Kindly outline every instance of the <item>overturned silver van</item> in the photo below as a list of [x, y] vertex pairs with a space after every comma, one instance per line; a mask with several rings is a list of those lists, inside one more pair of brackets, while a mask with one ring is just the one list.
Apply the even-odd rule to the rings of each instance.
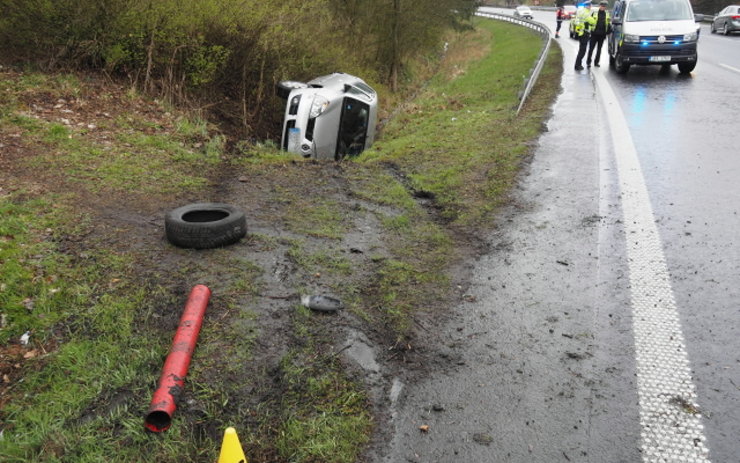
[[277, 84], [277, 96], [287, 99], [283, 124], [281, 146], [283, 150], [320, 160], [340, 160], [347, 156], [355, 156], [372, 145], [376, 128], [378, 99], [376, 92], [360, 78], [344, 73], [334, 73], [311, 80], [307, 83], [292, 81], [282, 81]]

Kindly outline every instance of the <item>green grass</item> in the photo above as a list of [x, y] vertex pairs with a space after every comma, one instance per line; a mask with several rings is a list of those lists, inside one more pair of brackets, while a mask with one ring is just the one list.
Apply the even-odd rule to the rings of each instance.
[[[285, 460], [297, 463], [343, 463], [354, 462], [368, 439], [372, 425], [366, 396], [360, 391], [361, 386], [347, 379], [337, 358], [331, 354], [321, 354], [313, 343], [309, 343], [304, 349], [287, 354], [281, 361], [281, 381], [284, 389], [279, 404], [281, 416], [275, 445], [278, 452]], [[298, 314], [296, 323], [303, 325], [309, 323], [309, 314], [304, 311]]]
[[72, 280], [68, 280], [63, 273], [68, 262], [68, 258], [55, 252], [53, 244], [47, 239], [52, 238], [61, 221], [68, 217], [63, 210], [54, 210], [49, 202], [42, 200], [34, 200], [18, 204], [11, 202], [8, 196], [0, 197], [0, 272], [3, 276], [0, 286], [0, 305], [3, 309], [4, 325], [0, 333], [0, 343], [5, 343], [12, 339], [19, 338], [26, 330], [43, 337], [47, 328], [55, 323], [60, 318], [53, 308], [66, 304], [74, 304], [79, 296], [85, 292], [84, 286]]
[[531, 46], [537, 40], [531, 31], [512, 25], [483, 20], [478, 23], [481, 32], [491, 40], [491, 51], [484, 58], [474, 63], [453, 79], [438, 77], [415, 102], [415, 112], [405, 114], [388, 124], [383, 139], [359, 159], [363, 163], [391, 162], [406, 174], [411, 189], [432, 195], [442, 217], [454, 225], [468, 226], [489, 217], [496, 208], [514, 179], [523, 156], [529, 152], [527, 143], [539, 132], [541, 115], [516, 117], [514, 109], [518, 103], [517, 96], [522, 87], [523, 79], [537, 56], [538, 48]]

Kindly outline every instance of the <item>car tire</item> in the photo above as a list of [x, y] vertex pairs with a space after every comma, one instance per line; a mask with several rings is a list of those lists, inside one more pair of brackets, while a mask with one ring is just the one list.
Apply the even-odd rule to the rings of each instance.
[[615, 71], [619, 74], [625, 74], [629, 71], [630, 65], [631, 64], [624, 63], [623, 57], [621, 53], [621, 52], [618, 51], [614, 59], [615, 59]]
[[678, 63], [678, 68], [680, 73], [685, 74], [691, 73], [695, 68], [697, 63], [698, 62], [694, 61], [692, 62]]
[[731, 33], [730, 32], [726, 23], [725, 24], [723, 29], [723, 33], [726, 37], [727, 36]]
[[710, 31], [712, 34], [716, 34], [717, 33], [717, 29], [716, 31], [715, 27], [713, 22], [710, 27]]
[[280, 81], [276, 86], [276, 93], [279, 98], [287, 99], [292, 90], [304, 88], [308, 88], [308, 84], [303, 82], [293, 81]]
[[194, 203], [177, 208], [167, 213], [165, 217], [165, 233], [169, 242], [176, 246], [185, 248], [204, 249], [220, 247], [235, 243], [245, 236], [247, 230], [244, 212], [231, 205], [219, 203]]

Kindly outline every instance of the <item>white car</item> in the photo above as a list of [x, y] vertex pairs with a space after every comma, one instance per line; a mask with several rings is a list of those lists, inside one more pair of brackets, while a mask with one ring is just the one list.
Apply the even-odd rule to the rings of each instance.
[[307, 82], [285, 81], [279, 82], [276, 89], [279, 97], [287, 99], [282, 132], [281, 146], [283, 150], [320, 160], [340, 160], [346, 156], [357, 155], [372, 145], [376, 128], [378, 97], [376, 92], [360, 78], [344, 73], [333, 73]]
[[526, 19], [533, 19], [533, 14], [530, 8], [527, 6], [521, 5], [523, 6], [517, 6], [514, 11], [513, 14], [514, 16], [519, 17]]

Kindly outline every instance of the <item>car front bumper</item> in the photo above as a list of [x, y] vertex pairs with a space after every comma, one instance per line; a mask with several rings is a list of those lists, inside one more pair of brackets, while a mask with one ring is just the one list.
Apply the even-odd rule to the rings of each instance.
[[638, 44], [626, 43], [622, 45], [621, 50], [622, 56], [624, 63], [633, 64], [673, 64], [697, 61], [697, 41], [677, 44], [671, 43], [642, 45]]

